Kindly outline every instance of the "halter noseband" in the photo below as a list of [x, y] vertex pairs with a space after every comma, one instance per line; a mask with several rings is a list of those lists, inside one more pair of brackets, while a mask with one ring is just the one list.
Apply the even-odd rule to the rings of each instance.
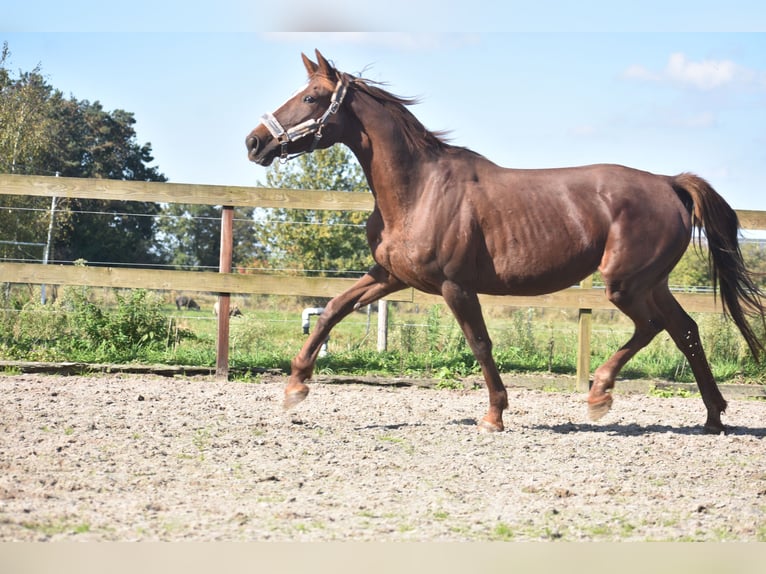
[[[280, 141], [281, 147], [280, 162], [285, 163], [289, 160], [304, 154], [313, 152], [317, 147], [322, 136], [323, 127], [330, 116], [336, 113], [342, 103], [347, 91], [347, 85], [340, 79], [337, 83], [330, 100], [330, 107], [317, 119], [309, 119], [286, 130], [272, 113], [267, 113], [262, 116], [262, 122], [276, 140]], [[308, 150], [291, 155], [287, 151], [288, 144], [311, 134], [315, 136]]]

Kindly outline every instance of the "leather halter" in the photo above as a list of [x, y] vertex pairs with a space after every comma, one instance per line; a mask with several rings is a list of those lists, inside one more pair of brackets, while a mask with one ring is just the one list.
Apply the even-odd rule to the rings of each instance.
[[[330, 100], [330, 107], [317, 119], [313, 118], [289, 128], [285, 129], [272, 113], [267, 113], [262, 116], [262, 122], [276, 140], [280, 141], [281, 147], [280, 162], [284, 163], [289, 160], [304, 154], [313, 152], [317, 147], [322, 136], [323, 127], [330, 116], [336, 113], [342, 103], [347, 91], [347, 85], [340, 79], [337, 83]], [[290, 155], [286, 152], [288, 144], [311, 134], [315, 135], [309, 150]]]

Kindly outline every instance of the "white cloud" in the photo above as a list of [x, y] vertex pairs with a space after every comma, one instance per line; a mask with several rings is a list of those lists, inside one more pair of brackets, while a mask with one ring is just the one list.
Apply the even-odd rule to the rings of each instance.
[[664, 73], [671, 80], [705, 90], [716, 88], [733, 83], [743, 76], [744, 71], [731, 60], [713, 60], [691, 61], [682, 53], [674, 53], [670, 57]]
[[623, 72], [623, 77], [643, 81], [668, 82], [696, 89], [707, 91], [728, 86], [743, 86], [752, 84], [757, 77], [755, 72], [730, 60], [723, 60], [708, 59], [696, 61], [689, 59], [685, 54], [678, 52], [670, 55], [665, 68], [659, 71], [653, 71], [641, 65], [632, 65]]

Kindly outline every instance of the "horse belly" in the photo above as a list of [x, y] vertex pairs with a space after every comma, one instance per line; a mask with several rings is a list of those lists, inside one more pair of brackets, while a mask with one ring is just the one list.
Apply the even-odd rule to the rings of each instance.
[[579, 266], [575, 269], [555, 270], [533, 274], [521, 271], [510, 276], [499, 275], [496, 280], [484, 281], [477, 286], [477, 291], [484, 294], [499, 295], [534, 296], [548, 294], [574, 286], [597, 270], [597, 262], [587, 267]]
[[597, 270], [603, 253], [604, 242], [599, 240], [579, 241], [567, 233], [561, 233], [554, 239], [542, 236], [524, 242], [510, 241], [501, 248], [487, 254], [488, 258], [483, 261], [479, 258], [479, 266], [477, 270], [478, 291], [484, 293], [532, 296], [550, 293], [573, 286]]

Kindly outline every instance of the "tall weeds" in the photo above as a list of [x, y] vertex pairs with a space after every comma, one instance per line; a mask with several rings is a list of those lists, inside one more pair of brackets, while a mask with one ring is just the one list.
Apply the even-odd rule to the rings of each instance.
[[192, 331], [178, 328], [175, 319], [166, 315], [159, 299], [145, 290], [114, 291], [115, 304], [107, 305], [92, 296], [91, 290], [85, 287], [73, 287], [65, 290], [55, 303], [46, 306], [31, 300], [17, 308], [6, 306], [0, 319], [0, 348], [6, 357], [28, 360], [79, 360], [89, 362], [125, 362], [157, 359], [183, 339], [193, 337]]

